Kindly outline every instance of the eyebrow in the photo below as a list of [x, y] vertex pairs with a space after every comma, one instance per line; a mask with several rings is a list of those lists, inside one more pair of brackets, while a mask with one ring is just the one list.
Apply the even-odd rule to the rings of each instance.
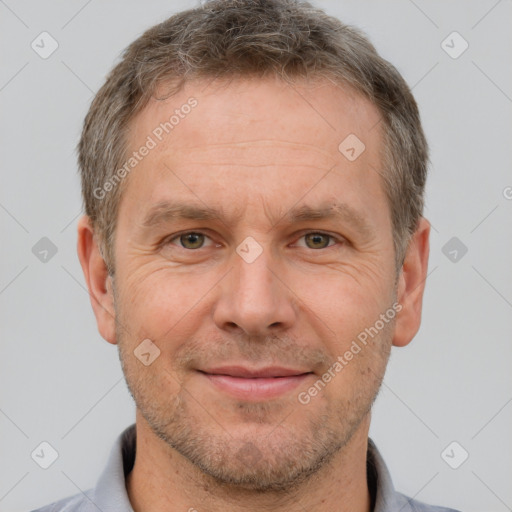
[[350, 206], [344, 203], [337, 202], [333, 203], [324, 204], [314, 208], [307, 205], [304, 205], [291, 209], [285, 216], [290, 223], [304, 221], [339, 219], [353, 226], [358, 231], [367, 236], [373, 235], [373, 230], [365, 218], [356, 210]]
[[[338, 219], [351, 225], [358, 231], [367, 236], [372, 234], [373, 230], [365, 218], [358, 211], [344, 203], [337, 202], [322, 204], [316, 208], [306, 205], [293, 207], [273, 224], [272, 229], [284, 220], [290, 224], [307, 221]], [[197, 205], [175, 201], [162, 201], [150, 208], [142, 223], [143, 228], [150, 228], [182, 219], [208, 221], [217, 220], [227, 224], [223, 212], [203, 205]]]
[[204, 206], [198, 206], [190, 204], [178, 202], [163, 201], [156, 204], [149, 210], [142, 223], [143, 227], [149, 228], [160, 224], [164, 224], [174, 220], [182, 219], [197, 220], [222, 220], [222, 213], [214, 209]]

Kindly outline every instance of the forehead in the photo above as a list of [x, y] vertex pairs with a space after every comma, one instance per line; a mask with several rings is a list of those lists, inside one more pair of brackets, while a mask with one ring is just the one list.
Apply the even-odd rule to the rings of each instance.
[[[339, 85], [325, 79], [306, 82], [287, 83], [277, 77], [261, 79], [251, 78], [235, 80], [198, 80], [186, 83], [182, 90], [166, 99], [156, 99], [165, 95], [165, 88], [159, 88], [145, 107], [131, 122], [127, 141], [130, 148], [138, 148], [150, 134], [157, 144], [155, 154], [172, 146], [175, 155], [186, 156], [188, 149], [213, 153], [223, 150], [222, 144], [238, 144], [238, 150], [233, 145], [233, 151], [259, 153], [258, 145], [265, 146], [277, 142], [286, 143], [287, 159], [292, 151], [299, 159], [307, 152], [315, 151], [318, 158], [338, 158], [338, 144], [349, 135], [355, 133], [372, 153], [374, 145], [380, 143], [380, 115], [376, 106], [351, 88]], [[274, 149], [273, 155], [279, 157], [280, 153]]]
[[[186, 193], [205, 195], [213, 193], [225, 207], [230, 194], [222, 196], [219, 191], [228, 188], [239, 195], [252, 188], [264, 203], [266, 192], [270, 203], [276, 200], [275, 189], [287, 191], [289, 198], [280, 201], [295, 202], [322, 176], [329, 174], [329, 183], [337, 177], [347, 193], [352, 189], [355, 194], [372, 193], [383, 197], [380, 175], [381, 136], [378, 110], [370, 101], [351, 90], [328, 81], [286, 83], [278, 78], [190, 82], [178, 93], [164, 100], [152, 99], [131, 123], [127, 140], [130, 154], [146, 146], [151, 146], [129, 177], [129, 185], [123, 194], [139, 196], [139, 210], [147, 210], [156, 203], [165, 199], [165, 188], [174, 189], [176, 184]], [[313, 193], [319, 193], [322, 189], [318, 185]]]

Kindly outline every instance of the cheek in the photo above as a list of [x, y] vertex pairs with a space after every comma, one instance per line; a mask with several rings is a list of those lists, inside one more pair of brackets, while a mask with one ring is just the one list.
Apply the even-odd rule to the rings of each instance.
[[[134, 398], [137, 408], [141, 410], [146, 418], [150, 418], [155, 422], [172, 417], [172, 413], [179, 405], [182, 386], [180, 378], [166, 370], [166, 358], [163, 351], [150, 365], [146, 366], [134, 355], [133, 347], [127, 346], [124, 342], [119, 345], [123, 371], [130, 392]], [[157, 390], [165, 390], [165, 392], [157, 392]]]
[[[169, 341], [184, 339], [193, 335], [199, 327], [201, 315], [207, 314], [206, 304], [208, 292], [217, 280], [209, 279], [207, 275], [195, 276], [180, 274], [168, 269], [163, 269], [159, 271], [153, 271], [149, 274], [140, 272], [136, 272], [126, 280], [121, 295], [122, 316], [130, 331], [130, 337], [139, 340], [148, 338], [157, 344], [161, 349], [169, 348]], [[165, 344], [158, 342], [165, 340]]]
[[372, 397], [378, 388], [385, 371], [391, 347], [393, 325], [391, 321], [385, 324], [378, 320], [361, 328], [355, 329], [352, 334], [338, 344], [336, 354], [337, 370], [333, 392], [355, 397], [359, 396]]
[[338, 267], [335, 271], [331, 268], [321, 272], [314, 276], [302, 274], [298, 271], [289, 277], [294, 292], [304, 306], [304, 314], [314, 322], [318, 323], [319, 329], [323, 329], [323, 337], [327, 336], [334, 340], [333, 344], [337, 351], [345, 350], [345, 346], [361, 332], [375, 324], [379, 317], [392, 307], [394, 294], [392, 276], [379, 274], [373, 267], [366, 269], [347, 267]]

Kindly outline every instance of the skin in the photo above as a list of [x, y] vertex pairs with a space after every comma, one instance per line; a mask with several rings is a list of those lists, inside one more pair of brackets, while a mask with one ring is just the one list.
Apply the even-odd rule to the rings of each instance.
[[[78, 229], [78, 251], [101, 336], [110, 343], [117, 344], [127, 383], [136, 403], [137, 453], [134, 468], [127, 478], [127, 490], [135, 512], [167, 510], [228, 511], [369, 511], [371, 504], [366, 477], [366, 455], [371, 405], [378, 391], [392, 346], [407, 345], [419, 329], [429, 250], [429, 223], [422, 218], [410, 243], [402, 268], [396, 274], [389, 206], [380, 179], [382, 139], [378, 110], [362, 96], [325, 81], [289, 85], [277, 79], [253, 80], [188, 84], [180, 93], [164, 101], [152, 100], [132, 122], [129, 141], [130, 150], [138, 149], [155, 128], [193, 95], [199, 103], [137, 166], [123, 185], [115, 241], [115, 281], [109, 276], [88, 217], [81, 218]], [[258, 368], [275, 365], [310, 372], [297, 387], [271, 399], [236, 398], [213, 384], [200, 370], [228, 364]], [[299, 392], [307, 392], [365, 328], [369, 328], [397, 301], [402, 310], [305, 406], [297, 400]], [[222, 211], [222, 220], [168, 219], [148, 229], [143, 221], [154, 204], [174, 199]], [[312, 206], [336, 201], [348, 205], [366, 222], [366, 231], [346, 218], [302, 220], [291, 224], [285, 215], [295, 206]], [[365, 143], [366, 149], [353, 163], [340, 153], [337, 146], [352, 132]], [[147, 367], [132, 352], [147, 338], [160, 349], [160, 355]], [[249, 236], [256, 240], [263, 252], [250, 264], [235, 251]], [[179, 238], [184, 231], [199, 233], [199, 238]], [[335, 238], [308, 235], [319, 231]]]

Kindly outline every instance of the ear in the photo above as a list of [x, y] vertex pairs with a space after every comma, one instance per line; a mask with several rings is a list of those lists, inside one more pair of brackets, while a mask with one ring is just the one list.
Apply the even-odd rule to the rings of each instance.
[[398, 281], [397, 302], [403, 306], [396, 318], [395, 329], [393, 339], [393, 345], [402, 347], [408, 345], [418, 331], [421, 321], [422, 303], [428, 267], [430, 224], [423, 216], [419, 221], [418, 226], [409, 243]]
[[78, 232], [77, 251], [88, 289], [91, 303], [96, 319], [99, 332], [104, 339], [110, 343], [116, 344], [115, 327], [115, 316], [114, 301], [112, 285], [112, 278], [108, 274], [108, 270], [105, 262], [100, 252], [99, 246], [89, 216], [82, 216], [78, 223]]

